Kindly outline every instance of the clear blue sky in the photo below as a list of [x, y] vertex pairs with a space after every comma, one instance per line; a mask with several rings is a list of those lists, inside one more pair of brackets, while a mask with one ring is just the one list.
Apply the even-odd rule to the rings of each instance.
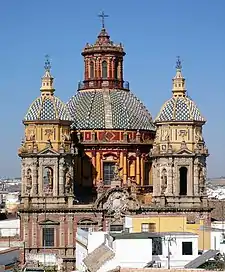
[[204, 129], [205, 139], [211, 155], [208, 160], [208, 173], [209, 177], [225, 175], [225, 103], [225, 15], [225, 0], [193, 0], [180, 1], [172, 0], [112, 1], [88, 0], [84, 1], [76, 0], [40, 0], [36, 1], [26, 0], [9, 0], [1, 2], [0, 15], [0, 89], [1, 93], [0, 106], [1, 111], [0, 120], [1, 129], [0, 140], [0, 176], [7, 176], [11, 177], [20, 175], [20, 161], [16, 154], [23, 135], [23, 126], [21, 122], [31, 102], [39, 95], [40, 79], [43, 74], [44, 56], [47, 52], [52, 58], [52, 72], [55, 77], [56, 95], [66, 102], [76, 91], [77, 83], [83, 76], [83, 61], [80, 53], [86, 42], [94, 42], [100, 30], [100, 21], [96, 14], [103, 10], [111, 16], [106, 21], [106, 27], [113, 41], [124, 43], [127, 54], [125, 58], [125, 80], [129, 80], [131, 89], [144, 103], [154, 118], [164, 101], [171, 97], [171, 80], [175, 73], [175, 64], [176, 56], [180, 54], [183, 64], [183, 73], [187, 80], [187, 87], [189, 95], [195, 100], [201, 111], [208, 121]]

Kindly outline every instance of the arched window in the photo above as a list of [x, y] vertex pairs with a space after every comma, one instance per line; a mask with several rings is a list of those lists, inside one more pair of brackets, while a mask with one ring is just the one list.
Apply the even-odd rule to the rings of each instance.
[[102, 63], [102, 78], [105, 79], [107, 78], [107, 63], [108, 62], [104, 61]]
[[118, 70], [119, 64], [118, 60], [115, 60], [114, 71], [114, 79], [118, 79]]
[[97, 227], [98, 223], [90, 219], [82, 219], [84, 220], [80, 220], [77, 224], [77, 226], [81, 228], [82, 230], [87, 231], [93, 231], [97, 230]]
[[53, 188], [53, 169], [50, 167], [45, 167], [43, 171], [43, 187], [44, 191], [50, 190], [50, 192]]
[[179, 169], [180, 179], [180, 195], [185, 196], [183, 195], [187, 195], [187, 173], [188, 171], [186, 167], [182, 167]]
[[90, 63], [90, 78], [93, 79], [94, 77], [94, 63], [92, 60]]

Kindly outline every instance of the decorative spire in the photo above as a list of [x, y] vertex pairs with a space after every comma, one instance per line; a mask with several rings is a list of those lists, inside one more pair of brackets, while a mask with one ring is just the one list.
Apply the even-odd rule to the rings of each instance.
[[181, 59], [180, 61], [180, 56], [177, 56], [176, 67], [177, 70], [181, 70], [182, 68]]
[[102, 29], [105, 29], [105, 18], [109, 17], [109, 15], [106, 15], [103, 10], [102, 13], [97, 16], [100, 17], [102, 22]]
[[179, 56], [177, 57], [176, 66], [176, 74], [174, 78], [173, 79], [173, 96], [176, 97], [185, 97], [186, 95], [185, 83], [185, 79], [182, 75], [181, 70], [182, 72], [182, 66], [181, 61]]
[[49, 55], [46, 55], [45, 58], [45, 63], [44, 67], [45, 71], [44, 76], [42, 78], [42, 84], [41, 88], [42, 94], [52, 93], [51, 94], [54, 92], [53, 82], [54, 78], [52, 77], [50, 72], [51, 68], [51, 64], [49, 59]]

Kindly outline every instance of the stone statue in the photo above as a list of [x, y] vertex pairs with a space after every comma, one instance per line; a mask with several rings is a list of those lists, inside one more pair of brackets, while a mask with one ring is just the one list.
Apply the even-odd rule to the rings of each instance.
[[30, 168], [27, 172], [26, 179], [26, 183], [27, 191], [31, 191], [30, 190], [32, 187], [32, 177]]
[[116, 163], [114, 169], [113, 177], [114, 181], [117, 181], [121, 180], [119, 173], [122, 169], [121, 167], [120, 169], [118, 163]]
[[136, 197], [137, 191], [137, 183], [135, 181], [131, 181], [130, 192], [131, 192], [131, 196]]
[[101, 195], [104, 191], [104, 185], [102, 180], [99, 180], [98, 184], [97, 182], [97, 186], [96, 190], [98, 195]]
[[164, 169], [162, 170], [161, 181], [161, 190], [162, 194], [164, 194], [167, 187], [167, 174], [166, 169]]
[[53, 187], [53, 178], [52, 171], [49, 169], [47, 169], [47, 175], [46, 180], [47, 178], [47, 183], [50, 189], [54, 188]]
[[71, 190], [72, 180], [71, 175], [69, 171], [67, 171], [65, 177], [65, 187], [68, 194]]

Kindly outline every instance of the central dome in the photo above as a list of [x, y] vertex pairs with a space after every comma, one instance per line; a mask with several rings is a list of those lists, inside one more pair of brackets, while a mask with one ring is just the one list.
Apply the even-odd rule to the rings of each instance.
[[72, 129], [116, 129], [139, 130], [155, 130], [151, 115], [141, 101], [129, 91], [114, 89], [96, 89], [90, 90], [83, 91], [79, 91], [76, 95], [72, 97], [68, 103], [68, 107], [73, 120]]

